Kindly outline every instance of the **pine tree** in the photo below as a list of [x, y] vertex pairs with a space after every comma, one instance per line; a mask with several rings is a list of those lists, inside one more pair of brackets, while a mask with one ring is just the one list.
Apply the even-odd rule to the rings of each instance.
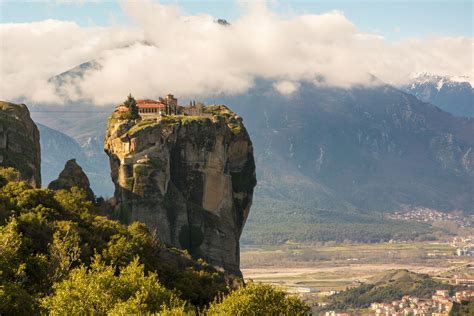
[[124, 105], [128, 108], [132, 119], [136, 119], [139, 118], [139, 113], [136, 101], [132, 95], [130, 93], [126, 101], [125, 100]]

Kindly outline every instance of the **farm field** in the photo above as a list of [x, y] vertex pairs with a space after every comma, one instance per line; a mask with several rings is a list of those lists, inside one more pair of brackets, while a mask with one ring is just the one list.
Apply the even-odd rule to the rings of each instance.
[[440, 279], [447, 281], [456, 274], [465, 277], [474, 277], [474, 269], [470, 266], [474, 264], [474, 257], [455, 257], [455, 249], [448, 243], [412, 243], [349, 244], [345, 245], [315, 245], [295, 244], [280, 246], [243, 247], [241, 251], [241, 260], [242, 272], [246, 280], [268, 283], [286, 287], [289, 291], [305, 288], [323, 295], [333, 291], [338, 291], [367, 282], [373, 277], [388, 270], [405, 269], [418, 273], [424, 273]]

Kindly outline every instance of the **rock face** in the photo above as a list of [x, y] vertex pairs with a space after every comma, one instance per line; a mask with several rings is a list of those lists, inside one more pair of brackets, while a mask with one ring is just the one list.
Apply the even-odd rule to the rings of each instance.
[[0, 101], [0, 165], [6, 167], [13, 167], [19, 171], [23, 180], [29, 182], [33, 187], [41, 187], [40, 160], [40, 148], [38, 128], [32, 120], [27, 107], [23, 104], [16, 104]]
[[94, 194], [90, 187], [89, 179], [82, 169], [77, 163], [75, 159], [70, 159], [72, 160], [67, 161], [63, 170], [57, 179], [51, 182], [47, 187], [52, 190], [70, 189], [73, 187], [77, 187], [85, 191], [89, 200], [94, 200]]
[[232, 273], [239, 274], [239, 239], [251, 207], [253, 191], [256, 181], [252, 143], [240, 118], [223, 105], [205, 107], [201, 116], [173, 116], [165, 117], [160, 120], [129, 121], [125, 120], [117, 121], [110, 119], [105, 141], [105, 151], [109, 156], [113, 181], [115, 185], [116, 215], [124, 221], [142, 221], [156, 231], [160, 239], [169, 246], [188, 249], [194, 257], [201, 257], [210, 263], [219, 266]]

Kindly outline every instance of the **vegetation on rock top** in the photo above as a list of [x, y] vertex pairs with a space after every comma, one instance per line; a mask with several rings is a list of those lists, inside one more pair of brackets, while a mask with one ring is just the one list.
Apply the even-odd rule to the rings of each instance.
[[[127, 131], [127, 135], [131, 136], [144, 129], [145, 128], [162, 124], [169, 125], [175, 125], [180, 124], [185, 126], [193, 123], [209, 125], [211, 124], [211, 117], [207, 116], [193, 115], [163, 115], [158, 120], [154, 119], [148, 119], [142, 120], [139, 115], [136, 101], [130, 94], [126, 100], [122, 105], [130, 109], [129, 111], [124, 113], [112, 113], [108, 120], [108, 128], [110, 128], [120, 121], [124, 121], [124, 123], [134, 122]], [[233, 134], [237, 135], [241, 133], [243, 129], [242, 119], [224, 105], [211, 105], [202, 107], [202, 114], [211, 114], [214, 119], [218, 121], [224, 121]]]
[[239, 117], [226, 106], [224, 105], [210, 105], [203, 108], [203, 113], [213, 114], [212, 115], [217, 118], [223, 118], [226, 122], [228, 126], [234, 134], [239, 135], [243, 128], [242, 119]]
[[4, 110], [12, 109], [18, 111], [23, 111], [27, 110], [26, 106], [23, 104], [17, 104], [5, 101], [0, 101], [0, 107]]

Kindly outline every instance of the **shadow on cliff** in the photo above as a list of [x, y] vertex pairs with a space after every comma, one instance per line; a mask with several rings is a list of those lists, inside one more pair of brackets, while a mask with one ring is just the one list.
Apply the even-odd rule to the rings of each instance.
[[[194, 259], [207, 259], [201, 248], [207, 230], [215, 230], [219, 225], [219, 217], [203, 209], [197, 204], [185, 200], [181, 193], [170, 180], [167, 192], [162, 200], [156, 198], [146, 199], [139, 195], [124, 187], [120, 187], [121, 198], [113, 206], [113, 210], [112, 217], [117, 220], [125, 224], [129, 224], [135, 221], [142, 221], [139, 215], [133, 214], [145, 204], [151, 205], [159, 211], [164, 211], [169, 225], [169, 234], [170, 244], [163, 240], [158, 236], [162, 236], [162, 232], [158, 232], [158, 227], [151, 227], [152, 231], [155, 230], [155, 235], [158, 240], [170, 248], [179, 243], [181, 249], [187, 250]], [[182, 225], [178, 219], [178, 213], [174, 206], [182, 204], [186, 210], [187, 216], [186, 224]]]

